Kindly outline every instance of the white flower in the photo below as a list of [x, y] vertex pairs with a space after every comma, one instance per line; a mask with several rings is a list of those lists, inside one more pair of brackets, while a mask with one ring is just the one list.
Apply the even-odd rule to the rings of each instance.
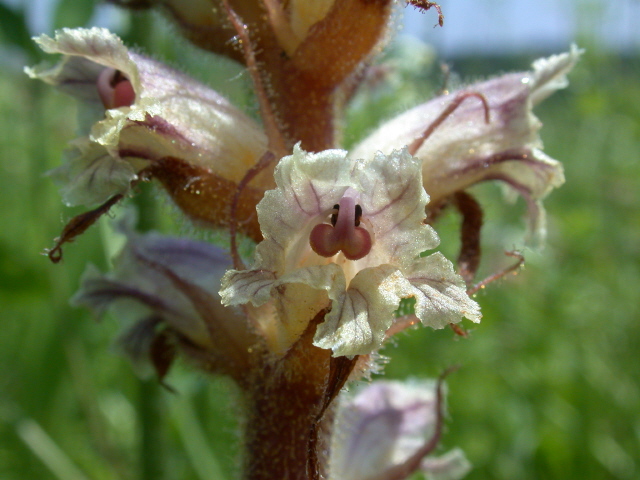
[[[370, 480], [400, 479], [395, 471], [428, 444], [436, 433], [438, 409], [435, 384], [431, 382], [418, 382], [376, 381], [366, 387], [354, 396], [343, 397], [334, 424], [336, 429], [332, 438], [329, 472], [329, 479]], [[471, 468], [461, 450], [456, 449], [437, 457], [428, 456], [420, 462], [421, 469], [430, 479], [451, 480], [462, 478]]]
[[216, 92], [186, 76], [153, 60], [128, 50], [117, 36], [104, 28], [62, 29], [53, 38], [43, 35], [34, 39], [45, 52], [64, 54], [62, 61], [53, 68], [39, 67], [25, 69], [31, 77], [40, 79], [81, 100], [80, 135], [67, 153], [67, 163], [53, 171], [54, 178], [62, 187], [65, 202], [70, 205], [103, 203], [111, 196], [127, 192], [139, 172], [155, 161], [167, 158], [177, 159], [186, 164], [206, 169], [224, 180], [237, 183], [266, 150], [266, 137], [260, 127]]
[[482, 181], [497, 180], [504, 182], [523, 196], [528, 203], [531, 231], [544, 236], [544, 219], [541, 201], [551, 190], [564, 182], [562, 165], [542, 152], [542, 143], [538, 133], [542, 123], [532, 114], [532, 108], [555, 91], [567, 85], [566, 75], [579, 59], [581, 51], [573, 46], [569, 52], [534, 61], [532, 71], [503, 75], [487, 81], [473, 84], [459, 91], [437, 97], [386, 122], [350, 151], [353, 158], [365, 158], [378, 151], [388, 154], [404, 145], [410, 145], [422, 136], [458, 95], [470, 92], [482, 95], [486, 99], [489, 109], [489, 121], [485, 121], [485, 108], [479, 98], [468, 97], [433, 132], [413, 155], [421, 159], [424, 186], [431, 199], [431, 204], [436, 205], [452, 194]]
[[168, 340], [171, 347], [181, 346], [182, 351], [204, 364], [206, 370], [235, 375], [244, 375], [246, 367], [246, 352], [257, 340], [243, 318], [230, 309], [222, 306], [217, 292], [221, 278], [231, 261], [228, 255], [220, 248], [208, 243], [179, 238], [167, 237], [154, 233], [139, 235], [124, 227], [128, 242], [116, 259], [113, 272], [104, 275], [91, 265], [83, 276], [81, 288], [72, 299], [72, 303], [89, 307], [100, 317], [109, 309], [130, 323], [123, 337], [125, 350], [137, 361], [154, 361], [153, 343], [159, 338]]
[[437, 329], [458, 321], [464, 316], [476, 322], [480, 319], [479, 307], [466, 295], [464, 282], [454, 271], [451, 263], [438, 253], [422, 258], [421, 253], [436, 247], [439, 241], [433, 229], [424, 223], [427, 196], [422, 186], [420, 161], [403, 150], [352, 161], [344, 150], [329, 150], [312, 155], [296, 147], [293, 154], [281, 160], [275, 171], [276, 189], [267, 192], [257, 208], [264, 239], [257, 247], [254, 265], [250, 270], [228, 272], [223, 279], [221, 297], [226, 305], [252, 304], [256, 307], [271, 304], [275, 312], [256, 319], [273, 351], [282, 353], [296, 340], [314, 316], [329, 304], [331, 309], [317, 329], [314, 340], [316, 346], [333, 350], [334, 356], [371, 353], [380, 347], [391, 324], [400, 299], [410, 297], [416, 298], [415, 315], [426, 325]]

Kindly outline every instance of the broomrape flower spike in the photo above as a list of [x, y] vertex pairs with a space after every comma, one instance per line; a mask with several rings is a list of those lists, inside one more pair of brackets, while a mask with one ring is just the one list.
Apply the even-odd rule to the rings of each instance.
[[[73, 301], [102, 314], [106, 309], [131, 320], [120, 342], [135, 361], [152, 366], [162, 381], [177, 353], [208, 373], [231, 377], [241, 393], [245, 419], [242, 437], [242, 478], [246, 480], [299, 479], [400, 480], [419, 470], [434, 478], [456, 479], [467, 473], [468, 463], [457, 449], [441, 457], [431, 457], [439, 442], [443, 419], [441, 386], [374, 384], [352, 399], [335, 402], [344, 385], [375, 370], [376, 351], [395, 333], [418, 322], [436, 329], [481, 317], [479, 307], [468, 295], [480, 259], [482, 208], [466, 189], [482, 181], [498, 180], [522, 195], [527, 203], [532, 233], [544, 234], [542, 199], [563, 181], [562, 165], [543, 153], [533, 106], [567, 83], [565, 76], [580, 56], [578, 48], [534, 62], [532, 71], [503, 75], [433, 99], [387, 121], [348, 152], [335, 148], [340, 137], [341, 113], [361, 80], [363, 69], [387, 43], [396, 2], [392, 0], [106, 0], [130, 8], [159, 8], [175, 21], [177, 28], [195, 45], [245, 64], [253, 82], [262, 123], [255, 122], [211, 89], [158, 62], [127, 49], [118, 37], [104, 29], [66, 29], [35, 39], [45, 52], [63, 56], [58, 66], [28, 68], [25, 72], [75, 97], [80, 104], [79, 134], [66, 152], [66, 163], [50, 173], [61, 187], [64, 203], [91, 208], [68, 222], [49, 258], [58, 262], [63, 244], [76, 238], [142, 181], [157, 180], [187, 218], [205, 227], [228, 228], [234, 259], [212, 244], [123, 229], [128, 241], [108, 274], [89, 268]], [[431, 225], [445, 206], [452, 205], [462, 213], [459, 275], [441, 253], [430, 253], [440, 242]], [[235, 233], [245, 234], [257, 244], [252, 265], [245, 269], [237, 250]], [[414, 314], [395, 318], [400, 300], [415, 298]], [[409, 0], [414, 7], [435, 10], [442, 26], [443, 13], [434, 1]], [[507, 271], [476, 284], [476, 290]]]
[[459, 322], [463, 316], [477, 323], [481, 317], [478, 305], [466, 295], [464, 281], [454, 272], [452, 264], [438, 252], [422, 258], [421, 253], [435, 248], [440, 242], [434, 230], [424, 222], [428, 196], [422, 187], [421, 162], [403, 149], [384, 155], [379, 153], [370, 158], [352, 160], [344, 150], [329, 150], [315, 154], [306, 152], [296, 145], [292, 156], [282, 158], [275, 171], [276, 188], [267, 192], [256, 208], [264, 239], [257, 247], [253, 267], [246, 271], [231, 270], [223, 278], [221, 296], [226, 305], [252, 304], [255, 308], [271, 302], [277, 313], [278, 321], [258, 319], [275, 352], [284, 352], [301, 334], [315, 315], [330, 303], [331, 309], [317, 329], [313, 343], [319, 347], [332, 350], [335, 356], [369, 354], [381, 347], [401, 298], [415, 297], [415, 315], [426, 325], [436, 328]]

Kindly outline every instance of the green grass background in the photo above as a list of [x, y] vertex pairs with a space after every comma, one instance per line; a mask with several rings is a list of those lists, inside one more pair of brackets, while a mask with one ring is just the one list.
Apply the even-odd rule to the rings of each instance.
[[[477, 295], [485, 316], [468, 339], [456, 339], [449, 330], [435, 332], [422, 328], [402, 335], [385, 350], [387, 378], [432, 377], [454, 363], [463, 367], [449, 379], [449, 415], [444, 447], [461, 446], [475, 467], [467, 479], [587, 479], [640, 479], [640, 294], [640, 63], [637, 56], [619, 57], [604, 53], [586, 37], [582, 40], [590, 49], [571, 76], [571, 87], [554, 95], [535, 111], [545, 124], [542, 134], [547, 154], [564, 162], [568, 182], [546, 200], [550, 234], [544, 251], [526, 250], [527, 266], [518, 274], [488, 287]], [[168, 380], [180, 393], [171, 394], [152, 381], [139, 381], [127, 360], [115, 353], [111, 343], [119, 331], [116, 318], [96, 324], [87, 311], [70, 308], [68, 302], [88, 261], [107, 269], [111, 238], [105, 225], [96, 226], [66, 249], [63, 264], [53, 266], [41, 253], [59, 233], [64, 221], [79, 211], [63, 207], [55, 187], [43, 173], [59, 164], [61, 151], [74, 135], [76, 109], [70, 99], [26, 78], [16, 65], [37, 63], [41, 58], [28, 42], [22, 16], [3, 7], [1, 41], [16, 55], [0, 71], [0, 413], [0, 480], [94, 480], [231, 479], [236, 471], [234, 452], [237, 442], [233, 391], [223, 379], [210, 379], [179, 364]], [[236, 67], [208, 58], [178, 42], [146, 16], [137, 16], [125, 37], [130, 44], [142, 45], [173, 64], [184, 63], [195, 74], [254, 112], [247, 80]], [[497, 188], [484, 186], [476, 192], [484, 201], [487, 218], [483, 272], [489, 273], [507, 264], [500, 251], [522, 245], [522, 205], [504, 206]], [[403, 89], [381, 90], [349, 116], [348, 142], [362, 134], [373, 115], [380, 116], [426, 96], [438, 80], [437, 67], [421, 72], [407, 72]], [[458, 58], [454, 68], [464, 79], [528, 66], [535, 54], [512, 59]], [[145, 222], [165, 231], [197, 233], [180, 223], [158, 193], [146, 192]], [[92, 5], [83, 14], [64, 1], [56, 25], [85, 25]], [[442, 220], [443, 251], [455, 256], [455, 215]]]

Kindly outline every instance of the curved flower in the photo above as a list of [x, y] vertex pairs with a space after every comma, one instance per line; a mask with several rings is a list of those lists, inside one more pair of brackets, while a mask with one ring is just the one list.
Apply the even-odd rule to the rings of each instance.
[[260, 127], [218, 94], [190, 78], [153, 60], [128, 50], [117, 36], [104, 29], [61, 29], [53, 38], [43, 35], [34, 39], [46, 53], [63, 53], [64, 59], [53, 68], [40, 67], [25, 69], [31, 77], [40, 79], [77, 98], [81, 103], [80, 120], [81, 136], [67, 153], [67, 163], [51, 173], [62, 187], [65, 201], [69, 205], [101, 203], [116, 194], [126, 193], [139, 172], [155, 161], [167, 158], [177, 159], [183, 163], [205, 169], [223, 179], [237, 183], [266, 150], [266, 138]]
[[285, 351], [318, 312], [330, 303], [331, 309], [317, 329], [314, 340], [316, 346], [333, 350], [334, 356], [370, 353], [381, 346], [401, 298], [415, 297], [415, 315], [426, 325], [437, 328], [459, 321], [464, 316], [474, 321], [480, 321], [478, 305], [466, 295], [464, 284], [449, 262], [439, 252], [423, 258], [421, 252], [435, 248], [439, 241], [432, 228], [424, 224], [425, 208], [428, 198], [422, 186], [419, 160], [403, 150], [354, 161], [348, 159], [346, 150], [329, 150], [315, 154], [305, 152], [296, 145], [293, 155], [283, 158], [275, 170], [276, 189], [267, 192], [257, 208], [264, 239], [257, 247], [254, 266], [249, 270], [228, 272], [223, 279], [221, 294], [223, 303], [230, 305], [252, 303], [256, 308], [271, 301], [278, 315], [257, 319], [274, 351]]
[[501, 180], [521, 194], [529, 206], [531, 231], [544, 234], [543, 212], [540, 202], [549, 191], [565, 182], [561, 164], [541, 151], [542, 143], [538, 134], [541, 123], [532, 113], [532, 108], [556, 90], [567, 86], [566, 75], [577, 61], [581, 53], [574, 45], [569, 52], [534, 61], [532, 71], [505, 75], [484, 82], [473, 84], [460, 91], [438, 97], [388, 121], [350, 151], [354, 158], [366, 157], [377, 151], [388, 153], [404, 145], [410, 145], [422, 136], [458, 95], [470, 92], [481, 94], [487, 101], [490, 111], [490, 121], [486, 123], [484, 105], [476, 98], [467, 98], [429, 137], [414, 154], [421, 159], [424, 187], [436, 205], [450, 195], [477, 183], [488, 180]]
[[[392, 381], [376, 381], [364, 388], [357, 395], [342, 400], [335, 421], [336, 430], [332, 438], [329, 472], [329, 479], [372, 480], [399, 479], [390, 473], [408, 460], [436, 434], [437, 403], [434, 383], [419, 382], [407, 383]], [[421, 470], [431, 479], [452, 480], [462, 478], [471, 468], [461, 450], [456, 449], [438, 457], [428, 457], [421, 462]]]
[[136, 360], [153, 359], [154, 342], [159, 339], [171, 338], [170, 342], [181, 346], [186, 353], [206, 363], [206, 368], [212, 371], [234, 374], [245, 368], [247, 350], [256, 340], [243, 317], [222, 306], [217, 292], [221, 277], [230, 264], [230, 258], [222, 249], [207, 243], [178, 238], [166, 237], [153, 233], [141, 235], [126, 229], [127, 243], [115, 261], [113, 273], [103, 274], [90, 265], [83, 277], [80, 291], [71, 299], [74, 304], [87, 306], [100, 316], [109, 308], [133, 322], [123, 336], [125, 350]]

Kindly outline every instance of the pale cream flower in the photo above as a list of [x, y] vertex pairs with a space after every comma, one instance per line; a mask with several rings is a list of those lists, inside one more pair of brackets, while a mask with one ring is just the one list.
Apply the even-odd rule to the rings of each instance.
[[254, 264], [250, 270], [228, 272], [223, 279], [221, 294], [223, 302], [228, 305], [252, 304], [256, 307], [272, 305], [272, 315], [261, 314], [256, 320], [273, 351], [282, 353], [297, 339], [317, 313], [330, 304], [331, 309], [317, 328], [314, 345], [333, 350], [334, 356], [368, 354], [380, 348], [401, 298], [416, 298], [415, 315], [426, 325], [439, 329], [464, 317], [479, 322], [480, 316], [478, 305], [467, 296], [463, 280], [454, 272], [452, 264], [438, 252], [422, 258], [421, 253], [436, 247], [439, 241], [433, 229], [424, 223], [427, 196], [422, 186], [420, 161], [403, 150], [384, 155], [380, 153], [366, 159], [350, 160], [345, 150], [329, 150], [315, 154], [305, 152], [296, 145], [293, 155], [282, 158], [275, 171], [276, 189], [267, 192], [257, 208], [264, 239], [257, 247]]
[[80, 102], [80, 135], [66, 154], [67, 162], [51, 173], [62, 188], [64, 200], [69, 205], [102, 203], [113, 195], [127, 192], [139, 172], [155, 161], [166, 158], [175, 158], [186, 164], [206, 169], [223, 179], [237, 183], [266, 150], [266, 136], [258, 125], [214, 91], [188, 77], [153, 60], [128, 50], [116, 35], [103, 28], [61, 29], [53, 38], [43, 35], [34, 39], [46, 53], [64, 54], [62, 61], [52, 68], [43, 66], [25, 69], [30, 76], [44, 81], [77, 98]]
[[407, 111], [384, 123], [350, 151], [352, 158], [365, 158], [378, 151], [388, 154], [395, 149], [411, 144], [419, 138], [460, 94], [472, 92], [482, 95], [487, 101], [489, 109], [489, 122], [485, 118], [485, 109], [479, 98], [471, 97], [466, 99], [433, 132], [413, 155], [421, 159], [424, 186], [431, 199], [431, 204], [436, 205], [450, 195], [483, 181], [498, 180], [505, 183], [523, 196], [528, 204], [531, 231], [544, 236], [544, 213], [540, 201], [552, 190], [564, 182], [562, 165], [544, 153], [539, 135], [541, 124], [531, 109], [555, 91], [567, 85], [566, 75], [579, 59], [581, 51], [574, 45], [569, 52], [534, 61], [532, 71], [503, 75], [487, 81], [473, 84], [459, 91], [443, 95]]

